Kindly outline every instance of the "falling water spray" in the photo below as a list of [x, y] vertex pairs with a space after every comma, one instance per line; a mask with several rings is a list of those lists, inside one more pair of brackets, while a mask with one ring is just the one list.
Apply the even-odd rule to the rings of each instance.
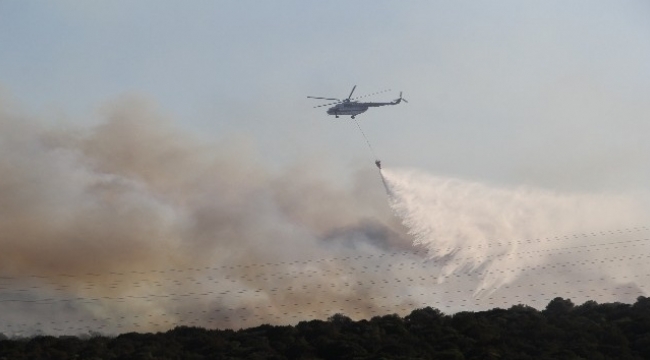
[[[649, 213], [633, 196], [593, 194], [564, 194], [529, 187], [503, 188], [489, 186], [481, 183], [431, 175], [419, 170], [383, 169], [380, 173], [388, 194], [391, 208], [407, 228], [414, 244], [425, 247], [429, 258], [445, 264], [439, 278], [440, 282], [453, 272], [472, 271], [482, 274], [482, 280], [477, 289], [477, 294], [483, 289], [496, 289], [515, 280], [521, 274], [520, 270], [534, 262], [541, 263], [547, 261], [549, 257], [539, 256], [531, 261], [515, 255], [521, 252], [541, 250], [548, 243], [531, 241], [522, 245], [522, 240], [539, 238], [560, 234], [572, 234], [606, 228], [618, 228], [642, 223]], [[498, 271], [505, 268], [512, 270], [507, 272]]]

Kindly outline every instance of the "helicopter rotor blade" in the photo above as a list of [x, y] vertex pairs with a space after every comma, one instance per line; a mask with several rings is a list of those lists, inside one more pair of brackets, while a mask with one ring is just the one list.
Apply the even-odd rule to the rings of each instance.
[[390, 91], [391, 91], [390, 89], [386, 89], [381, 91], [369, 94], [356, 97], [351, 100], [355, 100], [371, 96], [383, 93]]
[[342, 103], [342, 101], [338, 101], [338, 102], [331, 103], [319, 105], [318, 106], [314, 106], [314, 108], [316, 108], [328, 106], [334, 105]]
[[356, 85], [354, 85], [352, 91], [351, 91], [349, 96], [348, 96], [347, 100], [350, 100], [352, 95], [356, 88]]
[[406, 102], [404, 103], [408, 103], [408, 101], [402, 97], [402, 92], [400, 92], [400, 96], [399, 98], [400, 100]]
[[308, 98], [317, 99], [330, 100], [337, 101], [341, 101], [340, 99], [336, 98], [319, 97], [309, 96], [306, 97]]

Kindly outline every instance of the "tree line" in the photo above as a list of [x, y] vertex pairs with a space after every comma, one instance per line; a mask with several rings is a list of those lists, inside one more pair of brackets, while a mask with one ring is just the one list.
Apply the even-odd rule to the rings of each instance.
[[10, 338], [0, 334], [0, 359], [219, 359], [490, 359], [650, 359], [650, 298], [640, 296], [634, 304], [614, 303], [599, 304], [591, 300], [577, 307], [570, 300], [557, 297], [541, 311], [525, 305], [515, 305], [508, 309], [495, 309], [478, 312], [461, 312], [449, 315], [430, 307], [418, 309], [403, 317], [393, 314], [355, 321], [342, 314], [336, 314], [326, 320], [303, 321], [294, 326], [281, 326], [265, 325], [239, 330], [225, 330], [180, 326], [166, 332], [154, 333], [127, 333], [116, 336], [93, 335], [84, 337], [66, 336], [37, 336], [30, 338]]

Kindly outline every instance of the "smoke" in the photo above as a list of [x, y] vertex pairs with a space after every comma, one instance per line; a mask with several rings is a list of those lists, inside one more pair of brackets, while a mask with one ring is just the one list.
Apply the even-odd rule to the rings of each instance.
[[434, 177], [417, 171], [383, 170], [383, 179], [389, 199], [371, 164], [343, 180], [317, 158], [275, 171], [261, 162], [250, 140], [241, 138], [205, 139], [183, 130], [146, 100], [126, 97], [105, 106], [92, 127], [50, 125], [16, 111], [0, 101], [0, 311], [4, 314], [0, 333], [17, 335], [43, 332], [49, 334], [109, 333], [165, 330], [178, 325], [237, 328], [265, 323], [285, 324], [343, 313], [356, 319], [391, 313], [405, 314], [417, 307], [432, 306], [447, 312], [483, 309], [520, 303], [541, 307], [556, 295], [575, 300], [625, 300], [644, 293], [647, 268], [645, 228], [626, 231], [613, 231], [648, 219], [643, 203], [631, 195], [561, 194], [535, 189], [500, 189], [477, 183]]
[[[98, 125], [87, 128], [42, 125], [38, 120], [9, 110], [7, 106], [0, 108], [0, 276], [0, 305], [9, 315], [7, 333], [27, 333], [39, 330], [55, 333], [91, 330], [113, 331], [163, 329], [182, 323], [222, 327], [332, 316], [332, 303], [344, 305], [333, 310], [366, 316], [377, 307], [358, 285], [379, 275], [346, 274], [340, 270], [349, 266], [354, 256], [396, 252], [410, 249], [410, 242], [398, 220], [393, 217], [373, 172], [356, 173], [349, 183], [332, 183], [318, 164], [303, 163], [275, 173], [258, 160], [254, 149], [245, 139], [203, 140], [177, 127], [144, 99], [126, 98], [105, 106]], [[373, 180], [377, 187], [367, 187]]]
[[[382, 175], [389, 196], [392, 209], [408, 229], [408, 233], [413, 236], [415, 245], [423, 245], [430, 259], [444, 259], [440, 282], [454, 272], [467, 271], [481, 273], [482, 280], [476, 290], [475, 296], [489, 288], [488, 293], [514, 281], [528, 268], [555, 261], [553, 252], [544, 255], [544, 250], [552, 246], [563, 248], [577, 248], [593, 245], [588, 239], [579, 241], [575, 235], [643, 225], [648, 218], [647, 195], [644, 202], [642, 194], [565, 194], [527, 187], [509, 188], [498, 188], [479, 183], [450, 178], [436, 177], [417, 170], [383, 170]], [[543, 254], [530, 259], [520, 255], [532, 253]], [[574, 234], [573, 239], [557, 237], [563, 234]]]

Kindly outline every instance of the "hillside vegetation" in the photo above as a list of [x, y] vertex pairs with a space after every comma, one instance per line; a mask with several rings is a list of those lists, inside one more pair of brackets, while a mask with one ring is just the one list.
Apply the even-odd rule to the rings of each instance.
[[612, 303], [600, 304], [590, 301], [578, 306], [566, 299], [556, 297], [542, 312], [524, 305], [479, 312], [464, 312], [448, 315], [429, 307], [415, 310], [405, 317], [394, 315], [379, 316], [366, 320], [354, 321], [342, 314], [336, 314], [326, 321], [316, 320], [301, 322], [294, 326], [278, 326], [266, 325], [240, 330], [211, 330], [193, 327], [178, 327], [163, 333], [128, 333], [117, 336], [65, 337], [40, 336], [20, 339], [9, 339], [4, 335], [0, 341], [0, 359], [270, 359], [591, 359], [650, 359], [650, 298], [639, 297], [635, 304]]

